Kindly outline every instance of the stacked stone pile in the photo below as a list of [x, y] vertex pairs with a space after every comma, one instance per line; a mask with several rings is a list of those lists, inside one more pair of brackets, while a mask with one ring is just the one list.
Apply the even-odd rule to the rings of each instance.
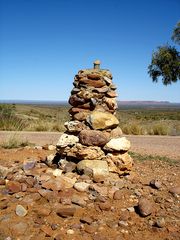
[[59, 162], [60, 168], [64, 169], [71, 165], [72, 171], [76, 169], [80, 172], [90, 175], [91, 174], [94, 180], [98, 180], [107, 177], [111, 171], [120, 175], [127, 174], [131, 170], [133, 163], [133, 159], [129, 156], [128, 151], [130, 147], [130, 142], [124, 137], [122, 137], [122, 130], [118, 127], [119, 122], [115, 115], [117, 107], [116, 99], [117, 95], [115, 91], [116, 87], [112, 82], [112, 73], [108, 70], [100, 69], [100, 62], [95, 60], [93, 69], [80, 70], [74, 79], [73, 87], [69, 101], [70, 105], [72, 106], [69, 111], [71, 118], [72, 119], [64, 124], [67, 130], [60, 138], [57, 144], [57, 154], [61, 160]]

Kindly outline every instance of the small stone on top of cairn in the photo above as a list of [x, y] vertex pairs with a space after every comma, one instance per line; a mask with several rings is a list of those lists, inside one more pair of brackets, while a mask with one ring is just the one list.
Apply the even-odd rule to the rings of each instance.
[[122, 137], [122, 132], [119, 126], [119, 122], [115, 115], [117, 107], [117, 103], [116, 99], [117, 95], [115, 91], [116, 87], [112, 82], [112, 75], [110, 71], [106, 69], [100, 69], [100, 61], [96, 60], [94, 63], [94, 68], [90, 69], [80, 70], [74, 79], [73, 83], [74, 87], [71, 92], [71, 95], [69, 99], [69, 104], [72, 106], [69, 111], [71, 120], [64, 123], [67, 130], [64, 134], [62, 134], [57, 144], [57, 153], [59, 156], [59, 166], [64, 170], [66, 165], [72, 163], [76, 163], [76, 170], [81, 173], [91, 175], [95, 181], [102, 180], [109, 176], [109, 172], [113, 172], [122, 175], [129, 173], [134, 162], [128, 153], [130, 146], [130, 142], [124, 137]]

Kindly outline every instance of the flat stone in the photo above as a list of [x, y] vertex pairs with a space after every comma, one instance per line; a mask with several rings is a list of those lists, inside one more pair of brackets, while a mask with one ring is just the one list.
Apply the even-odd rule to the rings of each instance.
[[150, 201], [148, 199], [144, 198], [140, 198], [138, 204], [138, 209], [141, 216], [145, 217], [151, 214], [152, 212], [152, 205]]
[[105, 79], [106, 83], [111, 84], [112, 83], [112, 79], [108, 77], [104, 76], [104, 81]]
[[93, 129], [98, 130], [98, 129], [102, 129], [102, 130], [104, 129], [113, 128], [117, 126], [118, 126], [119, 122], [117, 118], [112, 114], [107, 112], [94, 111], [88, 116], [87, 121]]
[[98, 160], [92, 160], [94, 161], [88, 160], [84, 160], [80, 161], [77, 165], [77, 167], [78, 171], [83, 172], [85, 172], [86, 167], [87, 168], [91, 170], [92, 170], [93, 174], [93, 178], [97, 180], [98, 178], [100, 179], [104, 179], [108, 177], [109, 175], [109, 170], [108, 165], [106, 161]]
[[61, 217], [65, 217], [64, 218], [75, 216], [74, 215], [76, 211], [76, 208], [72, 207], [64, 207], [62, 208], [58, 208], [56, 211], [57, 215]]
[[87, 223], [88, 225], [92, 224], [93, 220], [91, 217], [87, 216], [84, 216], [80, 218], [80, 222], [83, 223]]
[[71, 146], [75, 145], [75, 143], [79, 142], [79, 138], [76, 136], [67, 134], [63, 133], [65, 134], [62, 134], [57, 144], [56, 145], [57, 148], [62, 148], [67, 146]]
[[9, 168], [5, 167], [0, 165], [0, 178], [5, 178], [9, 172], [10, 171]]
[[28, 224], [23, 222], [20, 222], [16, 224], [11, 224], [10, 229], [12, 230], [13, 236], [22, 235], [24, 235], [28, 228]]
[[46, 217], [44, 216], [49, 216], [51, 212], [51, 208], [50, 210], [49, 206], [44, 205], [44, 206], [41, 205], [39, 206], [34, 209], [34, 212], [39, 216]]
[[27, 160], [29, 161], [24, 161], [23, 166], [23, 170], [25, 171], [30, 170], [34, 168], [36, 163], [36, 160]]
[[119, 138], [114, 138], [109, 141], [104, 147], [105, 150], [110, 151], [127, 151], [129, 150], [131, 145], [130, 146], [130, 141], [125, 138], [127, 137], [121, 137]]
[[[83, 78], [85, 79], [79, 79], [79, 81], [80, 85], [84, 84], [88, 86], [91, 86], [96, 88], [100, 88], [106, 85], [105, 81], [101, 80], [94, 80]], [[72, 105], [71, 102], [70, 104]]]
[[108, 92], [109, 88], [110, 87], [105, 86], [101, 88], [94, 88], [93, 91], [96, 92], [100, 93], [104, 93]]
[[79, 143], [77, 144], [66, 152], [66, 155], [69, 157], [74, 157], [80, 160], [86, 159], [87, 160], [97, 160], [101, 159], [106, 156], [105, 155], [103, 151], [102, 151], [100, 147], [96, 146], [88, 146], [88, 147], [83, 145]]
[[22, 201], [23, 201], [23, 203], [30, 205], [35, 203], [37, 201], [41, 199], [41, 197], [39, 193], [30, 193], [32, 194], [25, 195]]
[[17, 205], [16, 208], [16, 215], [21, 216], [19, 217], [23, 217], [26, 216], [28, 211], [21, 205]]
[[79, 135], [80, 144], [81, 142], [83, 145], [92, 146], [104, 146], [108, 141], [108, 137], [107, 139], [106, 133], [105, 135], [102, 131], [94, 130], [82, 130]]
[[101, 79], [101, 76], [98, 74], [93, 73], [91, 74], [87, 74], [87, 76], [88, 78], [93, 80], [97, 80]]
[[79, 206], [84, 207], [88, 204], [86, 202], [87, 198], [85, 196], [77, 194], [73, 194], [72, 199], [71, 198], [72, 203], [73, 203]]
[[[84, 231], [90, 234], [92, 234], [96, 232], [97, 228], [97, 226], [92, 225], [84, 224]], [[99, 238], [99, 240], [100, 240], [100, 239]]]
[[175, 186], [177, 187], [172, 187], [169, 191], [170, 193], [179, 195], [180, 193], [180, 186]]
[[95, 191], [97, 196], [98, 195], [99, 195], [103, 197], [107, 197], [108, 193], [108, 188], [105, 186], [99, 186], [96, 184], [91, 184], [89, 188], [91, 191]]
[[77, 191], [82, 192], [86, 192], [89, 188], [90, 184], [89, 183], [81, 182], [76, 182], [74, 185], [74, 187]]
[[59, 176], [61, 177], [56, 177], [55, 179], [51, 179], [46, 182], [45, 181], [42, 185], [42, 187], [46, 189], [50, 189], [54, 191], [59, 191], [64, 189], [73, 187], [74, 184], [76, 180], [75, 179], [71, 179], [67, 177], [63, 176]]
[[114, 91], [109, 91], [106, 93], [108, 97], [114, 98], [118, 96], [116, 92]]

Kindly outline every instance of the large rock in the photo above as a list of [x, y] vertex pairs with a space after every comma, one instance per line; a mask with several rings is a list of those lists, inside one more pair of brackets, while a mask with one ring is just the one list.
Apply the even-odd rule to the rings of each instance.
[[69, 132], [79, 132], [86, 128], [87, 128], [85, 124], [79, 121], [76, 120], [74, 121], [65, 122], [64, 126], [66, 127]]
[[73, 115], [73, 119], [75, 120], [82, 121], [86, 120], [87, 116], [91, 113], [89, 112], [85, 111], [87, 112], [80, 112]]
[[103, 151], [102, 151], [100, 147], [96, 146], [90, 146], [88, 147], [83, 145], [79, 143], [75, 145], [75, 146], [70, 149], [65, 149], [66, 152], [63, 153], [67, 154], [67, 157], [74, 157], [80, 160], [86, 159], [93, 160], [98, 160], [102, 159], [105, 155]]
[[75, 107], [79, 105], [80, 104], [84, 104], [85, 103], [85, 99], [78, 97], [75, 93], [73, 96], [72, 94], [70, 98], [69, 99], [69, 104]]
[[[92, 80], [88, 79], [84, 78], [86, 79], [80, 79], [79, 82], [80, 84], [84, 84], [88, 86], [91, 86], [96, 88], [100, 88], [106, 85], [106, 83], [102, 80]], [[72, 105], [71, 102], [70, 104]]]
[[73, 135], [65, 134], [66, 133], [62, 134], [57, 144], [56, 145], [57, 148], [62, 148], [68, 146], [72, 146], [76, 143], [79, 142], [79, 138]]
[[124, 137], [119, 137], [121, 138], [114, 138], [109, 141], [104, 147], [105, 150], [110, 151], [128, 151], [130, 148], [130, 141], [128, 140]]
[[88, 160], [84, 160], [80, 161], [77, 165], [77, 167], [78, 171], [82, 172], [86, 172], [86, 169], [88, 169], [92, 170], [93, 174], [93, 179], [95, 180], [104, 179], [109, 176], [109, 170], [108, 165], [106, 161], [98, 160], [92, 160], [94, 161]]
[[138, 209], [141, 216], [145, 217], [151, 214], [153, 210], [151, 202], [147, 199], [145, 198], [140, 198], [138, 204]]
[[110, 173], [111, 172], [117, 172], [115, 173], [123, 174], [127, 173], [131, 170], [133, 165], [133, 161], [129, 154], [127, 153], [122, 154], [118, 153], [108, 153], [105, 158], [104, 160], [106, 160], [108, 164]]
[[107, 112], [93, 111], [87, 118], [87, 122], [89, 123], [92, 128], [96, 130], [100, 129], [104, 130], [102, 129], [115, 128], [117, 125], [118, 127], [119, 122], [117, 118], [112, 114]]
[[105, 133], [102, 132], [97, 130], [82, 130], [79, 135], [79, 139], [82, 144], [84, 145], [91, 146], [104, 146], [108, 141], [108, 139]]
[[77, 180], [78, 179], [73, 178], [69, 178], [63, 175], [61, 176], [59, 176], [53, 179], [52, 177], [51, 179], [47, 181], [42, 184], [42, 187], [49, 190], [58, 191], [70, 188], [72, 188], [74, 184]]

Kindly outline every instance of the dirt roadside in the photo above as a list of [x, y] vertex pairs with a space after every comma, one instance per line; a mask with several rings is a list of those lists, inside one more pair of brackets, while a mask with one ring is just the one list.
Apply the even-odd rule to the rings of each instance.
[[[165, 156], [174, 159], [180, 160], [180, 137], [178, 136], [143, 136], [127, 135], [129, 136], [125, 136], [131, 141], [131, 151], [134, 152], [141, 154], [154, 155]], [[4, 131], [0, 131], [0, 144], [5, 141], [12, 137], [16, 137], [22, 140], [26, 140], [31, 143], [33, 143], [37, 145], [52, 144], [56, 144], [61, 134], [62, 133], [54, 132], [20, 132]]]

